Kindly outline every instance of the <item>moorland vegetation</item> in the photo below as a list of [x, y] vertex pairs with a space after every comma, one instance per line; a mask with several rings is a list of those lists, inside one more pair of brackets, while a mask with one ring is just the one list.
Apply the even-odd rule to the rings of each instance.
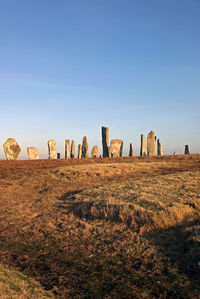
[[0, 298], [170, 298], [199, 298], [200, 292], [200, 155], [182, 155], [180, 156], [143, 157], [88, 159], [21, 161], [0, 161]]

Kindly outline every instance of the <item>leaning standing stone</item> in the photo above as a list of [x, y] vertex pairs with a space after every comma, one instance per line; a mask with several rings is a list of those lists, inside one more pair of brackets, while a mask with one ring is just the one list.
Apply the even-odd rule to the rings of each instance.
[[39, 153], [37, 148], [33, 147], [28, 147], [27, 150], [29, 157], [30, 160], [35, 160], [39, 159]]
[[162, 145], [159, 139], [157, 139], [157, 155], [162, 156], [163, 154], [162, 149]]
[[112, 140], [111, 143], [109, 150], [109, 157], [113, 158], [116, 157], [120, 157], [122, 156], [123, 142], [122, 140], [116, 139], [117, 140]]
[[129, 156], [132, 157], [134, 156], [133, 147], [132, 143], [130, 143]]
[[92, 154], [91, 152], [92, 158], [98, 158], [98, 146], [97, 145], [92, 148]]
[[55, 140], [49, 140], [48, 143], [49, 155], [49, 159], [57, 159], [57, 157], [56, 144]]
[[66, 140], [65, 143], [65, 159], [70, 159], [70, 140]]
[[20, 154], [21, 150], [18, 144], [15, 139], [11, 138], [8, 138], [6, 142], [5, 142], [3, 146], [4, 150], [7, 160], [17, 160]]
[[190, 145], [185, 145], [185, 154], [190, 154]]
[[88, 146], [87, 137], [85, 136], [83, 137], [82, 148], [82, 157], [84, 158], [88, 158]]
[[146, 138], [142, 133], [141, 136], [141, 145], [140, 152], [140, 156], [146, 156], [147, 155], [146, 142]]
[[78, 159], [81, 159], [82, 157], [82, 146], [80, 143], [78, 146]]
[[71, 158], [75, 158], [75, 144], [74, 140], [72, 140], [71, 147]]
[[150, 131], [147, 138], [147, 151], [149, 156], [153, 156], [156, 155], [156, 137], [154, 132], [152, 131]]
[[103, 157], [109, 157], [109, 128], [105, 127], [102, 127], [102, 139], [103, 153]]

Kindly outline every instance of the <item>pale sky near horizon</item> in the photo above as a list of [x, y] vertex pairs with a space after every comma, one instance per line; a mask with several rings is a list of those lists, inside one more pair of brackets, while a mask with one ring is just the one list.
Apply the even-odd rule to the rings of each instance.
[[87, 135], [90, 151], [96, 143], [101, 154], [101, 126], [107, 126], [110, 130], [110, 139], [121, 138], [124, 142], [124, 155], [128, 155], [129, 143], [133, 143], [135, 155], [139, 154], [141, 133], [147, 135], [151, 129], [162, 142], [164, 154], [183, 153], [185, 144], [190, 144], [192, 153], [200, 153], [200, 0], [75, 0], [71, 1], [63, 0], [58, 1], [54, 0], [0, 0], [0, 101], [1, 107], [0, 125], [1, 129], [0, 146], [0, 159], [5, 159], [3, 144], [9, 136], [15, 138], [22, 148], [21, 159], [28, 159], [26, 150], [28, 146], [38, 147], [41, 158], [48, 158], [47, 140], [56, 139], [57, 151], [64, 157], [64, 139], [74, 139], [77, 145], [82, 142], [82, 137]]

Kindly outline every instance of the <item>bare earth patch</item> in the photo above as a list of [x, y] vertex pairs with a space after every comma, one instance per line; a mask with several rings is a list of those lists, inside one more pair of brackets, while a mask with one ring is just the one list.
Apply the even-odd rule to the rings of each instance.
[[[200, 155], [179, 156], [106, 159], [16, 161], [0, 161], [0, 257], [3, 264], [20, 271], [27, 279], [37, 281], [43, 288], [45, 299], [52, 296], [60, 298], [199, 298], [200, 291]], [[27, 298], [37, 298], [30, 294]], [[3, 276], [0, 271], [0, 283]], [[2, 285], [3, 291], [7, 287]], [[6, 296], [6, 290], [2, 296]]]

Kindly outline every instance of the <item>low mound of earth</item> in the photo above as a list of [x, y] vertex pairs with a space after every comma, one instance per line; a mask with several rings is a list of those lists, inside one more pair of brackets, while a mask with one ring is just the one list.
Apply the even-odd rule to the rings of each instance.
[[[179, 156], [90, 159], [22, 161], [0, 161], [0, 256], [3, 267], [14, 268], [27, 278], [27, 290], [29, 291], [32, 279], [44, 288], [38, 292], [44, 292], [44, 298], [199, 298], [200, 292], [200, 154]], [[5, 272], [0, 271], [0, 285], [5, 288]], [[23, 294], [19, 286], [20, 282], [13, 282], [19, 291], [15, 298], [23, 298]], [[27, 298], [36, 298], [34, 293]]]

